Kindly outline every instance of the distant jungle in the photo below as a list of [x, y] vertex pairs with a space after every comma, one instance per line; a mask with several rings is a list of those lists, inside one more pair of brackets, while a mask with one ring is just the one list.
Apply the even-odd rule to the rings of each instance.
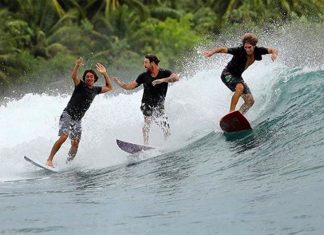
[[322, 24], [324, 19], [324, 0], [172, 0], [0, 0], [0, 88], [1, 96], [5, 95], [15, 89], [28, 85], [39, 87], [57, 83], [68, 76], [76, 58], [80, 56], [85, 58], [88, 66], [92, 66], [97, 61], [105, 64], [109, 72], [122, 71], [126, 74], [141, 69], [143, 55], [150, 53], [157, 54], [164, 66], [173, 69], [180, 67], [179, 59], [194, 49], [196, 45], [210, 42], [221, 35], [225, 30], [233, 30], [244, 27], [249, 31], [256, 28], [265, 30], [274, 25], [297, 20]]

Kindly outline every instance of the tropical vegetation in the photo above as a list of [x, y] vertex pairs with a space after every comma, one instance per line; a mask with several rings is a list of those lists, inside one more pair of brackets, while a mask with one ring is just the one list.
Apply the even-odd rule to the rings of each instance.
[[213, 35], [217, 37], [225, 28], [232, 28], [245, 26], [252, 27], [265, 27], [274, 22], [285, 22], [297, 19], [303, 19], [308, 21], [323, 22], [324, 18], [324, 1], [312, 0], [182, 0], [176, 1], [172, 0], [0, 0], [0, 93], [4, 94], [12, 89], [30, 84], [37, 87], [44, 87], [50, 84], [58, 83], [68, 75], [76, 57], [84, 56], [90, 66], [97, 61], [109, 65], [110, 70], [117, 71], [135, 71], [141, 68], [143, 54], [154, 53], [161, 58], [166, 67], [174, 68], [180, 65], [177, 60], [194, 48], [198, 43], [208, 40], [207, 36]]

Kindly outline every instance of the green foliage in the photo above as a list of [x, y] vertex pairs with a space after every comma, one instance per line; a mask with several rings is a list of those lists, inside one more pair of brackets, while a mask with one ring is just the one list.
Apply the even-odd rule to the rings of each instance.
[[151, 16], [154, 18], [156, 18], [163, 21], [164, 20], [168, 18], [170, 18], [179, 19], [181, 16], [180, 12], [174, 9], [167, 7], [155, 7], [157, 8], [153, 8], [151, 12]]
[[195, 11], [195, 12], [193, 16], [193, 22], [195, 31], [196, 31], [202, 35], [207, 33], [219, 33], [220, 31], [221, 17], [218, 16], [211, 8], [207, 7], [202, 7]]
[[176, 67], [178, 60], [204, 38], [213, 34], [231, 34], [234, 29], [237, 36], [243, 30], [256, 32], [269, 27], [274, 22], [300, 21], [305, 22], [324, 22], [324, 1], [314, 0], [233, 0], [226, 1], [220, 0], [150, 0], [71, 0], [67, 1], [51, 0], [0, 0], [0, 91], [8, 90], [20, 84], [30, 84], [40, 86], [65, 80], [70, 71], [74, 59], [82, 55], [91, 66], [98, 61], [108, 65], [112, 71], [118, 72], [137, 71], [142, 69], [142, 59], [144, 54], [155, 53], [160, 57], [162, 66], [172, 69]]
[[178, 20], [176, 19], [168, 18], [164, 21], [160, 21], [149, 18], [149, 19], [141, 24], [141, 33], [139, 34], [142, 54], [152, 53], [159, 55], [163, 62], [165, 66], [169, 66], [173, 67], [179, 58], [185, 53], [192, 49], [200, 40], [200, 36], [195, 32], [191, 29], [192, 25], [192, 14], [186, 14]]
[[11, 39], [10, 41], [15, 45], [15, 47], [20, 49], [23, 48], [29, 47], [32, 43], [32, 38], [33, 34], [30, 28], [29, 27], [27, 22], [20, 20], [10, 20], [6, 22], [5, 23], [4, 32], [5, 30], [6, 34], [10, 35]]
[[2, 52], [0, 56], [0, 92], [3, 93], [7, 89], [16, 85], [19, 85], [23, 79], [24, 81], [23, 76], [29, 72], [32, 71], [32, 67], [34, 59], [34, 58], [29, 52], [25, 51], [21, 51], [20, 53], [10, 52], [6, 54]]
[[66, 92], [62, 88], [68, 88], [71, 84], [70, 73], [75, 61], [75, 57], [62, 54], [58, 54], [58, 55], [49, 59], [40, 58], [36, 58], [29, 54], [25, 52], [20, 54], [18, 59], [25, 65], [25, 69], [22, 74], [21, 74], [14, 79], [13, 89], [15, 87], [23, 88], [27, 92], [43, 92], [48, 88], [55, 89], [59, 89], [63, 92]]
[[[296, 19], [305, 17], [310, 19], [319, 21], [324, 20], [324, 2], [315, 0], [277, 0], [273, 1], [265, 0], [246, 0], [239, 4], [239, 1], [230, 1], [232, 5], [229, 4], [228, 8], [223, 17], [226, 22], [229, 22], [234, 24], [238, 24], [255, 22], [259, 25], [266, 24], [272, 21], [288, 21]], [[236, 7], [232, 9], [233, 6], [237, 6]]]

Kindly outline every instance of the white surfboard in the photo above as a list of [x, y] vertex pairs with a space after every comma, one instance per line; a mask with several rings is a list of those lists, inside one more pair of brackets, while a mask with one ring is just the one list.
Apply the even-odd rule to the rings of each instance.
[[35, 166], [36, 166], [45, 170], [49, 172], [55, 173], [59, 173], [59, 170], [55, 168], [47, 166], [48, 165], [42, 164], [40, 163], [34, 160], [33, 160], [26, 156], [24, 156], [24, 159], [28, 162], [29, 162]]

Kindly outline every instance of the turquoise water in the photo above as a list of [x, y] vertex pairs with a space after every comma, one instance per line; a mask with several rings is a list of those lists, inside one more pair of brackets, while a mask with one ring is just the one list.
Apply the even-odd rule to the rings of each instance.
[[218, 77], [223, 66], [198, 72], [192, 78], [186, 78], [170, 87], [166, 104], [173, 135], [167, 142], [163, 142], [162, 132], [153, 126], [151, 144], [160, 149], [137, 156], [129, 156], [117, 148], [115, 138], [141, 143], [142, 116], [139, 110], [141, 90], [131, 94], [121, 93], [97, 97], [84, 119], [82, 140], [77, 158], [71, 165], [65, 165], [69, 144], [64, 145], [55, 159], [55, 165], [63, 171], [58, 174], [50, 174], [36, 168], [23, 160], [23, 156], [27, 155], [41, 162], [45, 161], [56, 136], [59, 116], [70, 96], [51, 96], [44, 94], [26, 94], [22, 99], [9, 101], [0, 107], [0, 160], [0, 234], [259, 234], [324, 234], [324, 123], [324, 70], [319, 67], [291, 66], [279, 61], [274, 63], [267, 59], [246, 71], [245, 78], [255, 97], [256, 103], [247, 115], [254, 130], [238, 135], [224, 136], [218, 125], [218, 121], [228, 110], [231, 94], [223, 85]]

